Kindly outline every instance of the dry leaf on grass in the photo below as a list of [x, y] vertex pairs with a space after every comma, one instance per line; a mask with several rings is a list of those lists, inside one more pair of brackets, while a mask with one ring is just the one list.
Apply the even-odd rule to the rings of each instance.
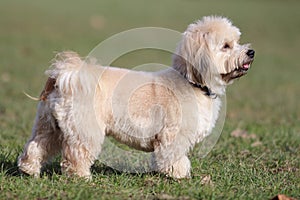
[[203, 185], [209, 185], [213, 186], [213, 181], [212, 183], [211, 176], [209, 175], [205, 175], [201, 177], [201, 179], [200, 183]]
[[249, 133], [245, 130], [239, 129], [237, 129], [233, 131], [232, 130], [231, 135], [232, 137], [236, 137], [246, 139], [250, 138], [248, 139], [255, 139], [257, 136], [254, 134], [247, 134]]
[[163, 200], [175, 200], [173, 199], [185, 200], [190, 199], [189, 197], [185, 196], [176, 197], [174, 196], [168, 195], [170, 194], [160, 193], [162, 194], [158, 194], [157, 197], [156, 195], [154, 199]]
[[251, 147], [255, 147], [263, 145], [261, 144], [263, 143], [259, 141], [255, 141], [255, 142], [251, 144]]
[[289, 197], [285, 195], [281, 194], [278, 195], [271, 199], [272, 200], [297, 200], [295, 198]]
[[167, 194], [162, 193], [162, 194], [157, 195], [156, 198], [160, 200], [165, 200], [174, 199], [176, 198], [172, 196]]

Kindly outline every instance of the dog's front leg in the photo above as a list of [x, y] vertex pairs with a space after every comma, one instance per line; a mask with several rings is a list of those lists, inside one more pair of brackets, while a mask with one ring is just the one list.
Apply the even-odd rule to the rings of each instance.
[[23, 153], [18, 159], [18, 166], [21, 171], [25, 173], [30, 175], [39, 176], [42, 165], [50, 159], [53, 156], [60, 152], [61, 147], [61, 143], [60, 139], [61, 133], [53, 116], [52, 115], [51, 110], [47, 101], [41, 101], [38, 106], [38, 110], [36, 116], [35, 123], [32, 131], [32, 135], [30, 139], [25, 146]]
[[191, 164], [187, 156], [183, 156], [178, 160], [174, 162], [172, 166], [166, 169], [165, 170], [165, 174], [166, 172], [169, 176], [180, 179], [183, 178], [190, 178], [191, 176], [191, 171], [190, 173], [191, 168]]
[[[158, 171], [167, 175], [168, 176], [179, 179], [184, 178], [190, 178], [191, 174], [191, 165], [190, 161], [185, 153], [181, 153], [184, 152], [181, 146], [176, 144], [178, 143], [174, 142], [174, 140], [172, 144], [166, 144], [166, 139], [164, 138], [156, 138], [156, 142], [155, 140], [154, 145], [155, 150], [153, 155], [152, 162], [154, 170]], [[164, 135], [168, 135], [170, 134], [166, 134]]]
[[153, 170], [164, 174], [170, 177], [177, 178], [175, 179], [190, 178], [191, 176], [191, 165], [190, 161], [187, 156], [183, 156], [179, 159], [170, 163], [170, 161], [168, 160], [164, 160], [157, 157], [161, 157], [159, 154], [159, 156], [156, 154], [157, 155], [152, 158], [153, 160]]

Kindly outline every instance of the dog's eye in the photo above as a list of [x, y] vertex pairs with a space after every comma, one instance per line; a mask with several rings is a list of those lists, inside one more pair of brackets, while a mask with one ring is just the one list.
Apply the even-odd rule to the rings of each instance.
[[227, 43], [225, 43], [223, 47], [223, 49], [227, 49], [231, 48], [229, 44]]

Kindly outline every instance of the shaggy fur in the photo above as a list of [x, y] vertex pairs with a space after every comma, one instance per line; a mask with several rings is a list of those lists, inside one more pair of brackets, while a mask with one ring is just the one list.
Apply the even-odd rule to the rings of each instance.
[[31, 137], [25, 146], [23, 154], [19, 157], [18, 164], [20, 170], [25, 173], [38, 176], [43, 164], [58, 153], [62, 153], [61, 170], [70, 175], [75, 174], [82, 177], [90, 177], [90, 167], [100, 154], [105, 135], [111, 136], [120, 142], [141, 151], [152, 152], [152, 169], [166, 174], [176, 178], [190, 177], [191, 165], [187, 155], [194, 145], [210, 134], [218, 117], [221, 104], [220, 96], [224, 95], [226, 86], [235, 79], [246, 74], [254, 57], [254, 51], [250, 49], [248, 45], [239, 45], [240, 31], [228, 19], [220, 17], [204, 17], [203, 19], [189, 25], [183, 36], [173, 57], [173, 67], [157, 72], [143, 72], [117, 68], [100, 66], [89, 60], [82, 60], [75, 52], [62, 52], [57, 55], [51, 67], [46, 73], [49, 77], [41, 96]]

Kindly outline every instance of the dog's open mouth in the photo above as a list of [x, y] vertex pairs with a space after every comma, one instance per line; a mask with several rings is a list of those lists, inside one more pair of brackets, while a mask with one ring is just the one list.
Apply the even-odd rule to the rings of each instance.
[[253, 61], [253, 59], [250, 60], [245, 62], [240, 65], [239, 66], [239, 67], [230, 72], [225, 74], [221, 74], [223, 80], [228, 83], [228, 82], [232, 80], [240, 77], [246, 74], [247, 74], [248, 70], [249, 70], [251, 65]]

